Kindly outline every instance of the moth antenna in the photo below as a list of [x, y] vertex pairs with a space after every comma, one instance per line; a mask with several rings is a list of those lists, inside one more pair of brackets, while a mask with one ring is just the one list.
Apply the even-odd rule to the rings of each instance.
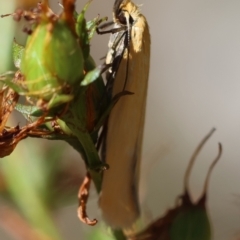
[[128, 36], [127, 41], [128, 39], [128, 44], [129, 46], [131, 35], [131, 31], [130, 20], [129, 22], [130, 17], [129, 13], [124, 13], [127, 15], [126, 18], [127, 28]]
[[193, 154], [191, 158], [185, 174], [184, 179], [184, 185], [185, 191], [187, 191], [188, 193], [189, 187], [189, 179], [191, 171], [195, 162], [196, 158], [199, 154], [201, 150], [207, 141], [212, 135], [216, 129], [214, 127], [203, 139], [197, 147]]
[[127, 57], [126, 72], [125, 80], [123, 88], [123, 92], [125, 90], [127, 82], [129, 65], [129, 61], [130, 45], [131, 35], [131, 31], [130, 20], [129, 22], [130, 17], [129, 13], [126, 12], [125, 15], [127, 26], [127, 55], [128, 55]]

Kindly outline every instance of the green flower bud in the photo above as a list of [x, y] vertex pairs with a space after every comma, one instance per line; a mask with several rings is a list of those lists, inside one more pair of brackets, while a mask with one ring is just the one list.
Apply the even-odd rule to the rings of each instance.
[[77, 41], [77, 39], [67, 21], [63, 19], [54, 19], [50, 17], [41, 18], [39, 23], [35, 28], [33, 32], [29, 37], [21, 63], [21, 70], [25, 78], [25, 85], [29, 92], [29, 96], [35, 96], [44, 100], [50, 100], [54, 94], [69, 93], [69, 87], [72, 87], [80, 82], [83, 77], [83, 56], [82, 51]]

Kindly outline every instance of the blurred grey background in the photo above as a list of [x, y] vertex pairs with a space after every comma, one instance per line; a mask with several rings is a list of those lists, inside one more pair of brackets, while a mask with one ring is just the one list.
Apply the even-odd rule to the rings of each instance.
[[[240, 106], [240, 0], [198, 0], [194, 1], [186, 0], [135, 0], [134, 2], [140, 5], [142, 12], [147, 18], [152, 36], [151, 61], [143, 154], [142, 175], [140, 186], [140, 191], [142, 211], [142, 219], [146, 224], [157, 217], [163, 215], [166, 210], [174, 206], [176, 197], [183, 192], [183, 177], [190, 157], [197, 145], [212, 127], [216, 127], [217, 131], [207, 144], [199, 156], [191, 176], [191, 191], [193, 199], [197, 199], [202, 192], [203, 184], [209, 166], [217, 153], [217, 143], [221, 142], [223, 146], [223, 156], [213, 171], [208, 192], [208, 208], [214, 231], [214, 240], [236, 240], [240, 238]], [[59, 214], [59, 225], [67, 239], [75, 240], [79, 239], [82, 232], [91, 230], [93, 228], [83, 226], [76, 218], [76, 205], [63, 209]], [[97, 15], [112, 17], [111, 13], [114, 0], [93, 0], [86, 17], [90, 20]], [[92, 54], [96, 61], [106, 54], [107, 48], [108, 36], [96, 36], [92, 42]], [[97, 195], [93, 192], [90, 202], [91, 214], [98, 217], [100, 212], [93, 207], [97, 205]], [[2, 19], [0, 45], [4, 40], [6, 24], [11, 24], [12, 18]], [[82, 9], [86, 1], [78, 0], [78, 10]], [[60, 11], [56, 1], [52, 0], [51, 3], [55, 10]], [[0, 14], [6, 1], [0, 0]], [[1, 228], [0, 230], [4, 235], [0, 239], [10, 240]]]

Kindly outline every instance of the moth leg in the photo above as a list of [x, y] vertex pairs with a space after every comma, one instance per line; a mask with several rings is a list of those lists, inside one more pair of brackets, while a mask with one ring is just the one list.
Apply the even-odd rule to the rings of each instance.
[[98, 29], [101, 29], [108, 28], [108, 27], [113, 25], [115, 23], [112, 21], [108, 21], [104, 23], [99, 26], [98, 25]]
[[103, 34], [112, 33], [112, 34], [115, 33], [120, 32], [127, 29], [127, 27], [125, 26], [124, 26], [117, 28], [113, 28], [109, 30], [103, 31], [98, 30], [101, 28], [97, 27], [99, 28], [96, 28], [96, 32], [101, 35]]

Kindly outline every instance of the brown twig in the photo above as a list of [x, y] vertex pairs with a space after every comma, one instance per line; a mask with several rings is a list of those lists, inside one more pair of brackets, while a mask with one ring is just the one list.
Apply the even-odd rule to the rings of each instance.
[[88, 225], [93, 226], [98, 222], [96, 219], [90, 220], [88, 217], [86, 209], [87, 201], [89, 196], [89, 192], [91, 181], [91, 177], [89, 173], [88, 171], [79, 189], [78, 196], [79, 202], [79, 206], [77, 210], [79, 220]]

